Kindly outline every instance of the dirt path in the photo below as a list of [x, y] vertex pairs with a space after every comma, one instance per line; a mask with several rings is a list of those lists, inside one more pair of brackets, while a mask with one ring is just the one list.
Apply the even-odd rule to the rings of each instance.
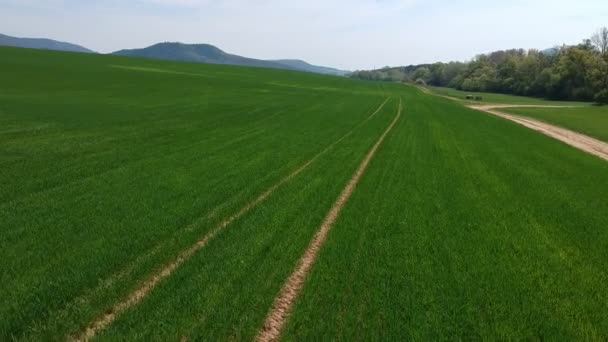
[[[512, 121], [563, 142], [580, 150], [608, 161], [608, 143], [596, 139], [580, 133], [544, 122], [530, 118], [510, 114], [497, 110], [503, 108], [575, 108], [576, 106], [537, 105], [515, 104], [494, 104], [487, 103], [483, 104], [475, 104], [467, 105], [467, 107], [501, 117]], [[427, 94], [462, 102], [461, 100], [453, 97], [436, 94], [424, 87], [418, 86], [420, 90]]]
[[277, 340], [280, 336], [283, 326], [289, 315], [294, 302], [298, 295], [303, 285], [304, 281], [314, 262], [318, 253], [326, 238], [328, 233], [338, 217], [342, 209], [352, 194], [360, 179], [366, 170], [371, 160], [386, 137], [400, 118], [402, 110], [402, 105], [400, 100], [398, 112], [394, 119], [365, 157], [327, 214], [314, 236], [306, 250], [298, 262], [296, 267], [283, 286], [275, 300], [262, 328], [259, 332], [256, 340], [262, 342], [273, 341]]
[[527, 105], [489, 104], [484, 105], [472, 105], [468, 107], [501, 117], [512, 121], [539, 132], [563, 142], [578, 149], [601, 158], [608, 161], [608, 143], [595, 139], [583, 134], [579, 133], [557, 126], [552, 125], [538, 120], [505, 113], [497, 110], [501, 108], [533, 107], [540, 108], [570, 108], [572, 107], [559, 106]]
[[353, 133], [357, 129], [366, 123], [379, 113], [390, 99], [390, 96], [381, 104], [379, 108], [368, 117], [340, 138], [335, 141], [298, 168], [265, 191], [252, 201], [248, 203], [233, 215], [227, 218], [205, 235], [193, 245], [187, 249], [179, 253], [173, 261], [165, 265], [141, 284], [139, 287], [134, 290], [122, 301], [114, 305], [112, 308], [89, 324], [86, 329], [76, 336], [70, 338], [70, 340], [77, 341], [87, 341], [93, 338], [100, 332], [111, 325], [120, 314], [139, 303], [145, 297], [163, 280], [167, 278], [179, 267], [196, 253], [204, 247], [224, 229], [236, 220], [240, 218], [268, 198], [274, 191], [300, 174], [318, 159]]
[[461, 102], [462, 100], [455, 97], [453, 97], [445, 95], [438, 94], [433, 92], [427, 88], [426, 87], [417, 85], [416, 87], [426, 94], [444, 98], [455, 101]]
[[578, 106], [572, 106], [550, 105], [544, 105], [522, 104], [501, 104], [483, 103], [485, 104], [480, 104], [468, 105], [468, 107], [475, 109], [484, 111], [489, 110], [505, 108], [575, 108]]

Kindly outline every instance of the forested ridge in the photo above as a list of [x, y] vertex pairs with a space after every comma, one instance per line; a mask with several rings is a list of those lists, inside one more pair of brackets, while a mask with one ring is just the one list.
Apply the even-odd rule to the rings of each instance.
[[402, 67], [387, 67], [377, 70], [353, 72], [352, 77], [369, 80], [412, 82], [437, 86], [449, 87], [467, 91], [494, 92], [519, 95], [540, 97], [558, 100], [571, 100], [594, 101], [601, 103], [608, 103], [608, 28], [602, 28], [588, 39], [584, 39], [580, 44], [572, 46], [565, 45], [545, 50], [536, 50], [512, 49], [478, 55], [472, 61], [427, 64]]

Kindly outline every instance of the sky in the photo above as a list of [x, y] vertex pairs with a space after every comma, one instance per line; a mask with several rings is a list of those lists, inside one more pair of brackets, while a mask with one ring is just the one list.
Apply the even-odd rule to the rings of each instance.
[[230, 53], [262, 59], [297, 58], [316, 64], [353, 70], [457, 60], [466, 61], [481, 53], [510, 48], [547, 48], [563, 44], [576, 44], [603, 26], [608, 26], [608, 2], [604, 0], [503, 0], [499, 1], [471, 0], [215, 0], [0, 0], [0, 33], [21, 37], [49, 38], [78, 44], [103, 53], [129, 48], [140, 48], [164, 41], [213, 44]]

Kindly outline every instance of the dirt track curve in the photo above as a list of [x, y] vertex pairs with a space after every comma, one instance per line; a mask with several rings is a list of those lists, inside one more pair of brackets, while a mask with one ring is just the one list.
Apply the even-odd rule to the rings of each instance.
[[570, 108], [563, 106], [524, 105], [492, 104], [485, 105], [471, 105], [467, 107], [478, 110], [504, 118], [512, 121], [534, 130], [563, 142], [578, 149], [608, 161], [608, 143], [595, 139], [583, 134], [579, 133], [557, 126], [533, 119], [505, 113], [496, 109], [505, 108], [532, 107], [541, 108]]
[[298, 262], [293, 272], [288, 278], [274, 301], [271, 309], [267, 316], [262, 328], [258, 333], [256, 340], [262, 342], [275, 341], [280, 337], [283, 326], [289, 315], [292, 307], [303, 285], [304, 281], [314, 262], [318, 253], [326, 238], [328, 233], [338, 217], [342, 209], [352, 194], [361, 177], [366, 170], [371, 160], [386, 137], [400, 118], [402, 110], [402, 105], [400, 100], [399, 109], [394, 119], [365, 157], [325, 217], [306, 250]]
[[[608, 143], [571, 130], [526, 117], [519, 116], [510, 114], [497, 110], [503, 108], [574, 108], [575, 106], [534, 105], [501, 104], [474, 104], [466, 107], [492, 114], [517, 123], [565, 143], [580, 150], [608, 161]], [[461, 102], [461, 99], [443, 95], [435, 94], [425, 87], [419, 86], [420, 90], [427, 94]]]

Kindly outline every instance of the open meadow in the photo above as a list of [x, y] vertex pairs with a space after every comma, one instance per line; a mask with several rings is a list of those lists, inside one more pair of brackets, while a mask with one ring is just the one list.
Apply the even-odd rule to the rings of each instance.
[[[456, 102], [426, 94], [416, 87], [281, 70], [175, 62], [0, 47], [0, 283], [0, 340], [265, 340], [265, 332], [285, 340], [355, 340], [536, 339], [600, 340], [608, 334], [608, 163], [513, 122], [469, 109]], [[605, 132], [586, 130], [596, 123], [567, 124], [563, 125], [606, 140]], [[488, 97], [487, 101], [505, 102], [503, 98]], [[540, 101], [524, 98], [524, 105]]]

